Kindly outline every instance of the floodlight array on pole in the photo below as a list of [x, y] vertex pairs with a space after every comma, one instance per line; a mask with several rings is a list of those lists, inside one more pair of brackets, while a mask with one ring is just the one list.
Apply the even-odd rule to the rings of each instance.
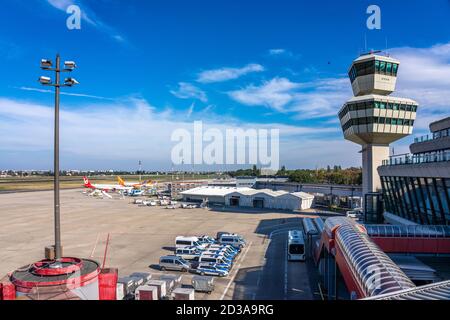
[[42, 59], [40, 65], [42, 70], [55, 72], [55, 78], [53, 83], [51, 77], [41, 76], [38, 81], [43, 85], [55, 87], [55, 107], [54, 130], [54, 214], [55, 248], [55, 260], [58, 261], [62, 258], [61, 234], [60, 225], [60, 190], [59, 167], [59, 114], [60, 92], [60, 87], [71, 87], [80, 83], [76, 79], [69, 77], [64, 79], [64, 83], [60, 83], [60, 72], [71, 72], [77, 67], [74, 61], [66, 61], [64, 64], [64, 69], [61, 69], [60, 57], [57, 53], [55, 66], [51, 60], [46, 59]]

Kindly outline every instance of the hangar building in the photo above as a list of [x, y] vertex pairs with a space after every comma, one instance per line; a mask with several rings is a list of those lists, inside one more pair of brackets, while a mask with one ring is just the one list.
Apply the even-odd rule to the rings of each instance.
[[303, 210], [311, 208], [314, 200], [314, 196], [307, 193], [301, 192], [290, 193], [286, 191], [275, 191], [267, 189], [258, 190], [246, 187], [230, 187], [204, 186], [181, 192], [184, 201], [193, 202], [202, 202], [206, 201], [210, 204], [223, 205], [233, 207], [248, 207], [266, 209], [295, 210]]

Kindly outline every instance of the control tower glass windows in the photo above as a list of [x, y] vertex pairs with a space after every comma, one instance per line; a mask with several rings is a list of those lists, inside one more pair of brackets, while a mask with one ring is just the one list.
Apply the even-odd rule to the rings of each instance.
[[355, 63], [349, 72], [349, 77], [352, 83], [357, 77], [368, 75], [375, 74], [380, 74], [393, 76], [397, 76], [398, 68], [398, 64], [394, 63], [377, 60], [370, 61]]
[[385, 67], [386, 69], [386, 63], [384, 61], [380, 61], [380, 71], [378, 71], [382, 74], [384, 74], [386, 70]]
[[392, 74], [392, 63], [387, 63], [386, 66], [386, 73], [388, 74]]
[[397, 74], [398, 68], [398, 64], [395, 64], [395, 62], [392, 66], [392, 72], [395, 77]]

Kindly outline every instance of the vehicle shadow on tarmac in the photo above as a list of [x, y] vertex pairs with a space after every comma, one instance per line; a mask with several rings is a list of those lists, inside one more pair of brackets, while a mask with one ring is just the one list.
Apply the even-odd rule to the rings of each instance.
[[287, 234], [289, 230], [302, 230], [302, 218], [296, 217], [291, 218], [267, 219], [260, 222], [255, 231], [258, 234], [264, 235], [265, 241], [268, 245], [264, 256], [264, 260], [261, 266], [240, 269], [235, 278], [235, 287], [233, 295], [233, 300], [308, 300], [321, 299], [317, 292], [318, 274], [317, 269], [312, 261], [302, 262], [291, 262], [287, 261]]
[[260, 208], [242, 207], [228, 207], [216, 206], [212, 206], [208, 208], [210, 211], [227, 213], [238, 214], [271, 214], [275, 213], [288, 214], [302, 214], [302, 212], [298, 211], [285, 210], [269, 209]]

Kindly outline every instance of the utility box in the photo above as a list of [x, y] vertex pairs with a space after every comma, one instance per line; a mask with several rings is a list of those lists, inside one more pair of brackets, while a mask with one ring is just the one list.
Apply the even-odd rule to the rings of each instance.
[[166, 296], [167, 291], [166, 286], [166, 282], [161, 280], [151, 280], [146, 283], [146, 286], [154, 286], [158, 288], [158, 299], [161, 299]]
[[140, 284], [136, 283], [137, 278], [126, 277], [122, 277], [118, 279], [118, 283], [124, 284], [123, 285], [123, 293], [124, 297], [126, 297], [130, 295], [134, 295], [134, 293], [136, 289]]
[[181, 275], [169, 274], [165, 274], [160, 276], [160, 280], [164, 280], [164, 281], [168, 280], [172, 280], [174, 281], [174, 285], [176, 286], [181, 284], [183, 276], [180, 274]]
[[105, 268], [107, 269], [102, 269], [98, 276], [99, 286], [99, 300], [117, 300], [116, 294], [117, 294], [118, 269], [116, 268]]
[[135, 272], [131, 274], [130, 277], [135, 278], [139, 278], [143, 280], [143, 283], [145, 283], [152, 279], [152, 275], [149, 273], [137, 272]]
[[116, 286], [116, 299], [119, 300], [123, 300], [125, 296], [125, 293], [124, 284], [118, 282]]
[[209, 294], [213, 291], [214, 291], [215, 286], [213, 277], [205, 276], [194, 276], [192, 279], [192, 287], [193, 285], [195, 291], [202, 292], [206, 292]]
[[158, 287], [154, 286], [143, 285], [145, 286], [140, 286], [136, 289], [135, 294], [135, 300], [158, 300]]
[[172, 294], [173, 300], [195, 300], [195, 290], [190, 288], [177, 288], [173, 290]]

